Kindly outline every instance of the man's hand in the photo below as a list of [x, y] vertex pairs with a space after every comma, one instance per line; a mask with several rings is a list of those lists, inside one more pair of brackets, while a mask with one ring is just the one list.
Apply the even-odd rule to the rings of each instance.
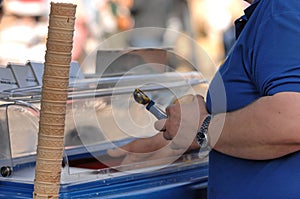
[[157, 165], [162, 165], [171, 163], [181, 156], [185, 151], [181, 150], [175, 150], [170, 147], [170, 141], [167, 141], [163, 136], [161, 132], [152, 137], [139, 139], [133, 141], [119, 148], [113, 149], [109, 149], [107, 152], [109, 156], [117, 158], [118, 157], [124, 157], [123, 161], [122, 161], [121, 165], [133, 165], [136, 163], [143, 163], [134, 167], [131, 169], [135, 169], [139, 167], [145, 167]]
[[[110, 157], [125, 157], [120, 165], [126, 165], [143, 162], [142, 167], [168, 164], [174, 161], [187, 151], [198, 149], [199, 145], [195, 141], [195, 136], [200, 124], [202, 124], [202, 120], [206, 117], [207, 113], [204, 100], [202, 96], [187, 95], [175, 101], [174, 104], [167, 108], [167, 113], [170, 118], [166, 120], [160, 120], [155, 124], [157, 130], [163, 129], [163, 130], [167, 129], [167, 132], [161, 132], [152, 137], [137, 139], [119, 148], [113, 149], [109, 149], [107, 152]], [[166, 139], [168, 133], [170, 133], [172, 140]], [[176, 133], [178, 129], [180, 129], [180, 133]], [[180, 121], [184, 123], [185, 124], [181, 124]], [[174, 127], [170, 124], [176, 125]], [[184, 116], [182, 120], [180, 118]], [[165, 121], [167, 125], [164, 125]], [[188, 126], [192, 124], [192, 127]]]
[[172, 140], [170, 145], [175, 149], [181, 148], [186, 149], [190, 147], [190, 146], [195, 147], [198, 145], [195, 140], [196, 134], [204, 119], [208, 114], [206, 107], [205, 102], [203, 97], [199, 95], [195, 96], [191, 95], [187, 95], [182, 98], [178, 99], [178, 102], [174, 104], [169, 106], [166, 110], [168, 118], [160, 120], [155, 123], [155, 128], [160, 131], [163, 131], [164, 138], [168, 140]]

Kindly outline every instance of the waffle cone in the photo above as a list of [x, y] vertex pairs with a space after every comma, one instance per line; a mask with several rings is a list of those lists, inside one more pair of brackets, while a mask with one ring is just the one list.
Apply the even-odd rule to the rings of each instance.
[[51, 18], [49, 20], [49, 27], [54, 28], [60, 28], [62, 30], [69, 31], [69, 32], [74, 30], [75, 21], [75, 17], [65, 16], [51, 15]]
[[[54, 57], [58, 56], [65, 57], [70, 57], [71, 56], [71, 52], [59, 52], [47, 50], [46, 56], [49, 57]], [[51, 63], [53, 62], [48, 62]]]
[[[45, 58], [45, 67], [43, 79], [41, 106], [37, 152], [36, 167], [33, 198], [58, 198], [60, 185], [60, 178], [62, 165], [65, 122], [66, 106], [68, 95], [69, 70], [72, 54], [73, 35], [75, 22], [76, 5], [61, 3], [51, 3], [48, 32], [47, 47]], [[62, 66], [62, 71], [56, 71], [57, 68]]]
[[[45, 62], [45, 67], [47, 67], [49, 69], [55, 68], [55, 69], [59, 68], [62, 69], [69, 70], [70, 66], [70, 63], [60, 64], [56, 64]], [[66, 76], [68, 76], [67, 74]]]
[[47, 50], [45, 58], [46, 63], [53, 64], [60, 64], [58, 65], [70, 64], [71, 60], [71, 53], [69, 54], [64, 54], [57, 52], [50, 51], [49, 53]]
[[39, 172], [36, 176], [36, 181], [43, 182], [57, 182], [58, 178], [57, 180], [58, 176], [55, 174], [52, 173], [54, 172]]
[[[68, 75], [66, 76], [64, 76], [61, 72], [60, 74], [56, 73], [54, 73], [51, 71], [45, 71], [44, 75], [44, 79], [48, 80], [48, 79], [52, 81], [64, 83], [68, 83], [69, 81], [69, 76], [68, 74], [70, 73], [64, 73]], [[65, 88], [69, 87], [68, 86], [68, 84], [66, 84]], [[59, 87], [61, 86], [59, 86], [55, 89], [60, 89]], [[54, 75], [55, 74], [57, 75]]]
[[58, 102], [62, 102], [67, 100], [67, 96], [68, 96], [67, 90], [61, 90], [47, 89], [49, 88], [45, 89], [43, 87], [43, 90], [46, 91], [42, 93], [42, 98], [47, 101]]
[[[43, 81], [44, 87], [47, 89], [57, 89], [66, 90], [64, 89], [68, 88], [69, 83], [69, 79], [67, 78], [61, 78], [61, 76], [53, 76], [53, 74], [50, 75], [52, 76], [46, 77], [49, 75], [45, 75], [43, 76], [48, 78], [44, 78]], [[61, 74], [56, 74], [59, 75]]]
[[62, 167], [62, 160], [58, 159], [59, 160], [55, 159], [39, 158], [37, 158], [36, 167], [36, 172], [47, 172], [51, 171], [52, 172], [56, 172], [60, 174]]
[[45, 110], [43, 111], [47, 113], [52, 113], [54, 114], [60, 112], [66, 112], [66, 105], [65, 101], [63, 101], [60, 103], [56, 101], [57, 102], [49, 101], [48, 101], [44, 99], [43, 101], [42, 99], [41, 105], [41, 109]]
[[50, 199], [48, 198], [53, 199], [58, 199], [59, 197], [59, 195], [52, 195], [50, 196], [47, 194], [34, 193], [33, 196], [34, 199]]
[[76, 9], [76, 5], [65, 3], [61, 3], [59, 4], [51, 2], [51, 6], [50, 13], [54, 15], [59, 15], [72, 16], [70, 17], [75, 16]]
[[63, 146], [64, 142], [63, 138], [65, 137], [63, 136], [53, 136], [41, 135], [39, 138], [38, 142], [40, 146], [56, 147], [58, 148], [62, 146]]
[[[49, 49], [48, 45], [52, 45], [52, 42], [62, 42], [60, 43], [66, 45], [70, 46], [73, 45], [73, 32], [64, 30], [65, 29], [57, 28], [53, 28], [48, 30], [48, 35], [46, 47]], [[51, 43], [48, 43], [49, 42]]]
[[41, 121], [40, 124], [40, 133], [41, 135], [52, 136], [60, 136], [64, 135], [64, 125], [58, 126], [51, 125], [42, 123]]
[[57, 195], [57, 194], [59, 191], [60, 186], [59, 184], [47, 183], [43, 182], [35, 181], [35, 185], [34, 190], [35, 188], [35, 193], [43, 195]]
[[49, 76], [51, 78], [56, 77], [54, 78], [63, 77], [68, 77], [70, 72], [69, 67], [69, 66], [62, 67], [57, 65], [49, 64], [47, 64], [47, 67], [45, 67], [44, 75], [47, 76]]
[[[51, 118], [51, 123], [53, 124], [60, 123], [60, 122], [55, 120], [56, 117], [59, 120], [63, 120], [64, 117], [65, 119], [65, 113], [64, 109], [62, 109], [57, 112], [52, 111], [50, 108], [52, 107], [49, 107], [49, 109], [44, 109], [46, 110], [40, 113], [41, 114], [40, 117], [42, 118], [46, 117], [53, 118], [52, 120]], [[42, 121], [41, 119], [40, 121]]]
[[40, 122], [44, 124], [47, 124], [57, 126], [64, 125], [65, 118], [65, 114], [55, 114], [51, 113], [43, 112], [41, 116]]
[[53, 160], [60, 159], [62, 157], [63, 153], [63, 148], [61, 146], [57, 148], [58, 147], [49, 147], [49, 146], [44, 148], [40, 147], [37, 152], [39, 157], [42, 159], [48, 159]]
[[[46, 46], [48, 51], [52, 51], [57, 52], [67, 53], [72, 51], [72, 41], [73, 40], [69, 39], [73, 37], [73, 34], [68, 33], [70, 32], [65, 32], [69, 34], [65, 34], [56, 32], [52, 32], [51, 37], [52, 38], [48, 38], [47, 46]], [[52, 31], [54, 30], [49, 30]]]

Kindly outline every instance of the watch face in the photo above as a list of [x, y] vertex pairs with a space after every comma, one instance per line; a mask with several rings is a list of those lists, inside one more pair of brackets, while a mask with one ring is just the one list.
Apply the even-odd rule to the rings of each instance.
[[197, 141], [200, 146], [201, 146], [205, 138], [205, 137], [204, 133], [200, 132], [198, 132], [197, 135]]
[[199, 132], [197, 134], [197, 141], [201, 148], [204, 147], [205, 143], [207, 143], [207, 135], [205, 133]]

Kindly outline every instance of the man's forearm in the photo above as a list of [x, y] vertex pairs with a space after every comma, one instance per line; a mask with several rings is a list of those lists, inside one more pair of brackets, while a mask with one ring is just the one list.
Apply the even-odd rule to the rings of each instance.
[[243, 108], [236, 111], [224, 114], [220, 114], [215, 116], [212, 121], [209, 128], [209, 133], [214, 149], [221, 152], [232, 156], [249, 159], [255, 159], [260, 160], [277, 158], [296, 151], [300, 150], [300, 93], [286, 92], [284, 93], [279, 93], [273, 96], [263, 97], [251, 104]]

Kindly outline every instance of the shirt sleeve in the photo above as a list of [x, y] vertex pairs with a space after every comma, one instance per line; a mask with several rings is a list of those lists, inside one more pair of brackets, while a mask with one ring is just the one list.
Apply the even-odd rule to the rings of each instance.
[[300, 13], [287, 12], [281, 14], [272, 16], [264, 22], [262, 24], [258, 30], [253, 53], [254, 80], [261, 96], [272, 95], [279, 92], [290, 91], [300, 92]]

